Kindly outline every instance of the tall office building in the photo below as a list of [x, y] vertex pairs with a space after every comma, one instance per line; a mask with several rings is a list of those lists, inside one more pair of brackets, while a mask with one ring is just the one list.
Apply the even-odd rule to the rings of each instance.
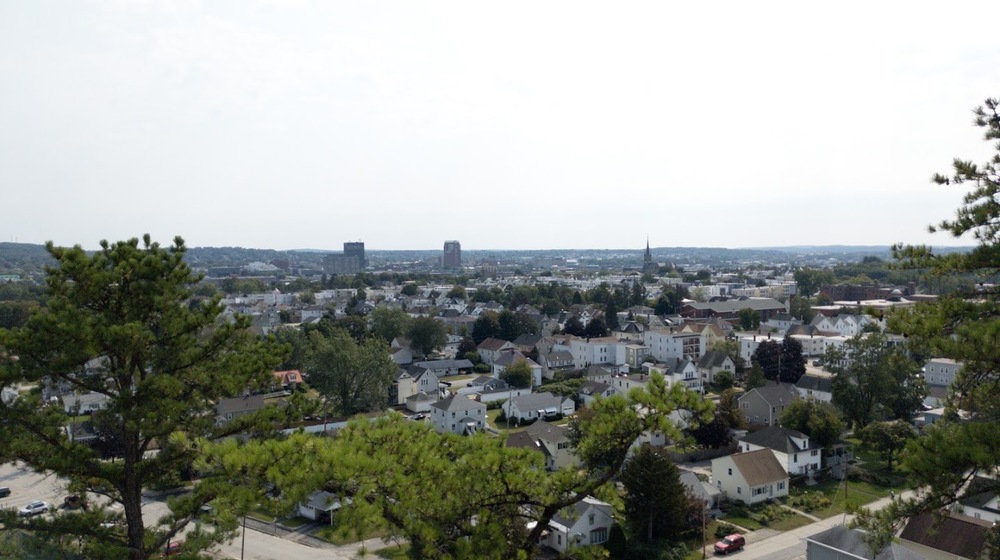
[[461, 251], [461, 246], [459, 241], [454, 240], [444, 241], [442, 264], [444, 268], [460, 268], [462, 264]]
[[343, 245], [343, 252], [345, 256], [353, 256], [358, 258], [358, 265], [361, 270], [365, 269], [367, 265], [367, 262], [365, 258], [365, 247], [364, 242], [345, 242]]

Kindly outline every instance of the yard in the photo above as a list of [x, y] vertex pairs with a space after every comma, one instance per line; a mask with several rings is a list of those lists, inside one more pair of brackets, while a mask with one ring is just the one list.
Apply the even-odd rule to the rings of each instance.
[[848, 482], [845, 490], [844, 483], [836, 480], [827, 480], [810, 487], [793, 487], [787, 502], [790, 506], [820, 518], [826, 518], [852, 511], [857, 508], [889, 495], [890, 490], [864, 481]]
[[339, 546], [358, 542], [364, 540], [388, 536], [388, 530], [378, 527], [372, 527], [363, 532], [360, 536], [358, 532], [348, 527], [327, 526], [318, 530], [313, 534], [317, 537]]
[[782, 531], [786, 531], [807, 525], [813, 521], [808, 518], [783, 507], [778, 503], [773, 504], [759, 504], [752, 506], [732, 505], [721, 520], [752, 531], [758, 530], [766, 527]]

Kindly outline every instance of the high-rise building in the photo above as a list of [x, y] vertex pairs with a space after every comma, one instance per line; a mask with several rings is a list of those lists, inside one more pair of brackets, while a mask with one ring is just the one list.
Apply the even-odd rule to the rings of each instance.
[[363, 270], [367, 267], [367, 262], [365, 256], [365, 247], [364, 242], [345, 242], [343, 245], [343, 252], [345, 256], [357, 256], [359, 268]]
[[442, 264], [444, 268], [458, 268], [462, 266], [461, 248], [460, 241], [455, 240], [444, 241]]

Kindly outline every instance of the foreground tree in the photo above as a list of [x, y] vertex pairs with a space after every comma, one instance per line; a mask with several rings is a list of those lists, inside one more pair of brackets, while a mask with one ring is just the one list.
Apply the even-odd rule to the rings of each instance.
[[[45, 247], [56, 262], [46, 278], [47, 305], [32, 316], [24, 327], [0, 333], [0, 385], [35, 387], [11, 403], [0, 403], [0, 442], [2, 455], [69, 480], [74, 487], [104, 496], [123, 507], [124, 514], [113, 514], [98, 504], [88, 512], [62, 512], [49, 519], [25, 520], [5, 511], [1, 519], [8, 529], [22, 527], [52, 535], [78, 536], [82, 554], [89, 558], [149, 559], [189, 523], [200, 507], [220, 493], [220, 486], [209, 483], [196, 486], [192, 493], [171, 503], [172, 513], [152, 524], [142, 517], [142, 490], [175, 480], [179, 471], [190, 467], [197, 456], [195, 448], [184, 443], [194, 438], [216, 438], [242, 429], [252, 421], [247, 418], [220, 428], [215, 425], [215, 405], [219, 400], [270, 383], [272, 367], [280, 361], [276, 345], [249, 337], [249, 319], [238, 314], [231, 323], [219, 320], [223, 307], [218, 298], [191, 303], [191, 290], [200, 279], [184, 262], [185, 244], [179, 236], [167, 250], [145, 236], [141, 245], [137, 239], [110, 244], [102, 240], [100, 250], [90, 255], [81, 248]], [[81, 393], [99, 393], [108, 399], [100, 420], [106, 437], [114, 440], [119, 461], [103, 461], [96, 449], [67, 440], [63, 430], [70, 420], [60, 407], [43, 406], [41, 386], [62, 383]], [[186, 540], [192, 550], [232, 535], [232, 517], [213, 534], [197, 530]], [[165, 450], [150, 454], [156, 441]], [[124, 531], [109, 528], [116, 524], [123, 521]]]
[[424, 423], [406, 422], [395, 413], [373, 422], [366, 418], [355, 420], [335, 438], [322, 438], [301, 434], [285, 440], [228, 441], [213, 448], [211, 466], [230, 476], [249, 476], [243, 500], [233, 507], [244, 510], [267, 481], [281, 487], [283, 504], [289, 508], [320, 486], [351, 499], [341, 511], [341, 522], [361, 527], [384, 526], [389, 534], [405, 537], [410, 543], [410, 558], [446, 558], [527, 559], [533, 554], [541, 535], [557, 513], [609, 488], [626, 461], [632, 444], [644, 431], [662, 431], [675, 441], [683, 436], [668, 414], [677, 409], [691, 410], [693, 420], [708, 416], [709, 408], [698, 395], [678, 385], [668, 388], [661, 375], [655, 375], [645, 389], [634, 389], [628, 397], [617, 395], [599, 400], [572, 421], [572, 442], [583, 465], [550, 474], [544, 471], [541, 455], [532, 451], [505, 447], [502, 440], [481, 435], [469, 437], [435, 433]]
[[686, 489], [680, 481], [680, 471], [663, 449], [654, 448], [644, 444], [625, 465], [619, 478], [626, 491], [624, 500], [626, 521], [633, 537], [641, 541], [668, 540], [676, 539], [687, 528], [688, 502]]
[[881, 454], [887, 460], [887, 468], [891, 473], [893, 469], [893, 461], [896, 455], [904, 448], [908, 441], [916, 438], [917, 432], [909, 423], [899, 420], [874, 422], [868, 425], [859, 433], [863, 445]]
[[[1000, 465], [1000, 382], [996, 372], [1000, 357], [997, 334], [1000, 330], [1000, 294], [994, 286], [974, 292], [952, 294], [937, 301], [893, 314], [889, 326], [895, 332], [905, 333], [914, 350], [924, 354], [951, 358], [963, 363], [946, 404], [947, 420], [928, 428], [925, 435], [909, 442], [902, 461], [912, 486], [927, 489], [918, 498], [899, 500], [891, 507], [875, 513], [863, 511], [859, 522], [876, 537], [871, 544], [874, 550], [888, 543], [907, 516], [948, 506], [965, 498], [970, 490], [969, 481], [981, 474], [992, 475]], [[969, 233], [978, 245], [968, 253], [935, 254], [926, 246], [894, 247], [894, 255], [905, 265], [929, 270], [936, 275], [973, 277], [978, 280], [988, 280], [1000, 270], [1000, 143], [993, 143], [994, 153], [983, 166], [956, 158], [950, 175], [935, 175], [934, 180], [939, 184], [971, 187], [954, 219], [941, 222], [930, 230], [943, 230], [958, 238]], [[985, 129], [985, 139], [990, 142], [1000, 142], [1000, 99], [988, 99], [983, 106], [974, 111], [976, 125]], [[962, 421], [957, 421], [959, 408], [966, 414]], [[998, 558], [996, 547], [991, 547], [991, 558]], [[991, 540], [995, 540], [995, 528], [991, 533]]]

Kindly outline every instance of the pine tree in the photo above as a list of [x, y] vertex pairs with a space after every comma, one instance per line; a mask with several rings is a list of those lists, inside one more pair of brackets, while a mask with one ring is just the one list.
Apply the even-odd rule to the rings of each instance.
[[633, 537], [641, 541], [666, 540], [676, 539], [686, 527], [687, 515], [687, 495], [685, 487], [680, 481], [680, 471], [663, 450], [644, 444], [625, 465], [620, 476], [620, 481], [626, 490], [625, 503], [625, 512], [626, 520]]
[[[125, 532], [102, 530], [101, 523], [115, 518], [98, 503], [86, 516], [64, 512], [47, 521], [23, 520], [5, 511], [0, 517], [7, 528], [22, 527], [78, 536], [86, 557], [147, 559], [186, 526], [197, 509], [223, 490], [210, 482], [198, 485], [192, 493], [171, 503], [172, 515], [151, 524], [142, 516], [142, 490], [174, 481], [182, 469], [189, 469], [198, 455], [193, 439], [219, 437], [248, 427], [249, 417], [217, 428], [214, 413], [217, 401], [270, 383], [271, 371], [280, 360], [277, 346], [248, 336], [249, 319], [238, 315], [230, 323], [219, 319], [224, 307], [218, 299], [191, 301], [192, 288], [200, 279], [184, 262], [185, 245], [179, 236], [167, 250], [145, 236], [141, 247], [137, 239], [115, 243], [101, 242], [101, 249], [90, 255], [80, 247], [60, 248], [50, 243], [45, 246], [55, 261], [46, 278], [47, 303], [22, 328], [0, 333], [0, 385], [35, 387], [13, 402], [0, 405], [0, 442], [3, 456], [24, 462], [34, 469], [69, 479], [75, 487], [106, 496], [124, 510]], [[102, 436], [117, 459], [105, 462], [95, 448], [67, 440], [64, 430], [71, 420], [60, 407], [43, 406], [42, 386], [65, 383], [81, 393], [92, 392], [107, 396], [107, 403], [98, 420]], [[212, 534], [198, 531], [187, 539], [191, 548], [231, 536], [234, 522]], [[157, 443], [162, 451], [150, 454]]]

